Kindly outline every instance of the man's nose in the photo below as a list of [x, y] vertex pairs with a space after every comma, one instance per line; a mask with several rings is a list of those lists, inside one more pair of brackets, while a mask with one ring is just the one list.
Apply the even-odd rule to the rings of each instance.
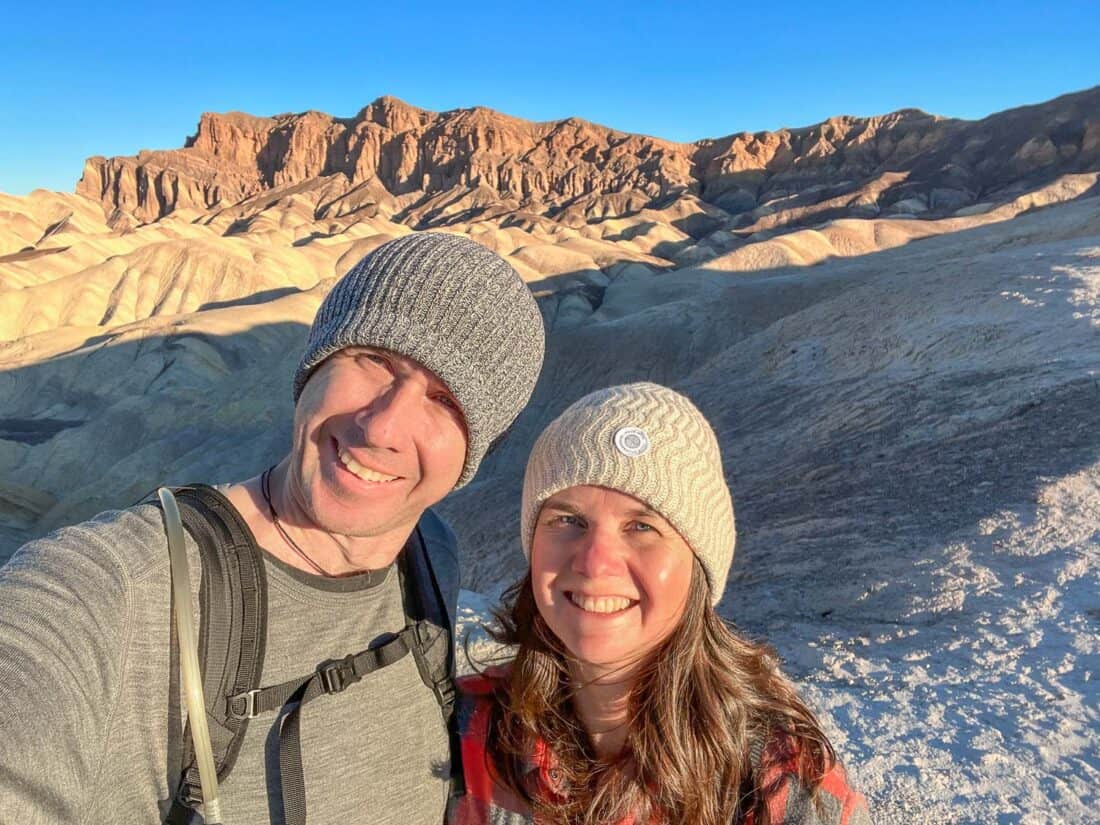
[[400, 449], [411, 428], [416, 426], [416, 417], [419, 406], [418, 391], [411, 381], [396, 380], [368, 403], [362, 406], [355, 414], [355, 422], [363, 431], [367, 445], [380, 448], [394, 450]]
[[604, 528], [590, 528], [582, 539], [573, 560], [573, 570], [589, 578], [597, 578], [618, 573], [622, 562], [622, 554], [621, 539], [615, 531]]

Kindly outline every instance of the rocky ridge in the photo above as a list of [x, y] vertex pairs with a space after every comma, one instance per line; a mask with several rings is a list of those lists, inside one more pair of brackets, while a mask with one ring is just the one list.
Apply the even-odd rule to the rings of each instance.
[[[544, 123], [528, 122], [479, 107], [436, 114], [385, 96], [346, 120], [315, 111], [264, 118], [237, 113], [202, 115], [196, 134], [179, 150], [142, 152], [135, 157], [89, 158], [76, 191], [102, 203], [116, 221], [151, 222], [180, 209], [206, 210], [229, 205], [260, 194], [311, 184], [318, 217], [364, 186], [372, 196], [356, 208], [389, 209], [405, 224], [421, 229], [474, 218], [485, 212], [527, 212], [570, 225], [666, 206], [680, 197], [699, 199], [697, 211], [713, 219], [696, 223], [695, 232], [733, 215], [738, 229], [766, 229], [846, 214], [865, 218], [883, 213], [943, 215], [990, 200], [996, 201], [1070, 173], [1093, 170], [1100, 164], [1100, 87], [972, 121], [942, 118], [911, 109], [871, 118], [837, 117], [809, 127], [729, 136], [683, 144], [617, 131], [574, 118]], [[433, 198], [474, 193], [487, 196], [458, 215], [431, 208]]]

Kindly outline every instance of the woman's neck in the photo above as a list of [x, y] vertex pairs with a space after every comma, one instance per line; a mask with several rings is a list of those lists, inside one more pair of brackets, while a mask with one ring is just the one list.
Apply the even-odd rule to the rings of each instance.
[[575, 709], [580, 720], [588, 734], [597, 756], [602, 760], [612, 759], [621, 753], [626, 742], [630, 718], [630, 694], [634, 684], [634, 674], [620, 671], [598, 674], [590, 673], [582, 664], [572, 667], [572, 682], [577, 686], [573, 700]]

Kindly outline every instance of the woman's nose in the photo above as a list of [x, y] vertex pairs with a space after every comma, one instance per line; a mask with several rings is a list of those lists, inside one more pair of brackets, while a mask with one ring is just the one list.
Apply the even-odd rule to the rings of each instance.
[[617, 536], [610, 531], [597, 529], [590, 529], [581, 541], [573, 560], [574, 571], [582, 574], [589, 578], [596, 578], [613, 574], [618, 572], [622, 562], [621, 543]]

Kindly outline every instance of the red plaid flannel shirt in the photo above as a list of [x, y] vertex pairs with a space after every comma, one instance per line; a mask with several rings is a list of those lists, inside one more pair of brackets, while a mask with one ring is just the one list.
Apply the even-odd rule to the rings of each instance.
[[[534, 825], [529, 808], [514, 794], [493, 781], [490, 774], [486, 740], [491, 709], [494, 701], [492, 679], [476, 675], [459, 679], [459, 721], [466, 794], [452, 801], [448, 814], [448, 825]], [[783, 775], [783, 780], [767, 803], [773, 825], [871, 825], [866, 799], [849, 786], [843, 767], [835, 765], [828, 771], [821, 784], [816, 802], [798, 778], [792, 760], [770, 768], [766, 782]], [[531, 757], [531, 770], [538, 772], [538, 787], [549, 793], [562, 792], [557, 780], [553, 753], [540, 741]], [[633, 817], [629, 817], [618, 825], [634, 825]], [[751, 814], [740, 825], [753, 825]]]

